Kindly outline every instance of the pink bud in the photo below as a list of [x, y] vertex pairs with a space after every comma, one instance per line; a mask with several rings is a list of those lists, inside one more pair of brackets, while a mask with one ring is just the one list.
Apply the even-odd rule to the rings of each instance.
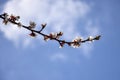
[[37, 35], [33, 32], [29, 34], [31, 37], [36, 37]]

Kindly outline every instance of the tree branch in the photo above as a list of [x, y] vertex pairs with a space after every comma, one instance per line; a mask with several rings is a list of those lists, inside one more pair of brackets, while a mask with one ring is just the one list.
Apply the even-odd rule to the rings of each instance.
[[45, 41], [50, 40], [54, 40], [58, 42], [60, 46], [61, 49], [66, 43], [68, 46], [71, 46], [75, 48], [78, 48], [81, 44], [82, 43], [89, 42], [87, 41], [99, 40], [101, 36], [102, 35], [100, 35], [93, 37], [89, 36], [88, 38], [84, 40], [80, 37], [76, 37], [73, 41], [69, 42], [68, 41], [59, 39], [63, 34], [62, 32], [56, 33], [51, 33], [48, 35], [43, 33], [42, 34], [43, 28], [44, 30], [47, 24], [41, 24], [41, 26], [42, 26], [40, 30], [36, 30], [34, 29], [36, 25], [35, 22], [30, 22], [29, 26], [24, 26], [26, 25], [21, 24], [21, 22], [19, 22], [20, 16], [9, 15], [6, 13], [4, 13], [0, 15], [0, 18], [3, 19], [3, 22], [6, 26], [8, 22], [18, 26], [18, 27], [22, 27], [32, 32], [29, 34], [29, 35], [33, 37], [36, 37], [36, 33], [42, 36], [43, 36]]

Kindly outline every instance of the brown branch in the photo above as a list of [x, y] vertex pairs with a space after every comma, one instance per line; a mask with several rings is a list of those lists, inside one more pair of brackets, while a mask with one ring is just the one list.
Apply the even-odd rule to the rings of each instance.
[[63, 47], [65, 43], [66, 44], [75, 48], [79, 47], [81, 44], [82, 43], [84, 43], [88, 41], [99, 40], [101, 36], [102, 35], [99, 35], [95, 37], [91, 37], [91, 36], [84, 40], [79, 37], [75, 38], [74, 40], [70, 42], [64, 40], [58, 39], [64, 34], [62, 32], [56, 33], [50, 33], [49, 35], [42, 33], [43, 29], [45, 28], [47, 24], [41, 24], [41, 26], [42, 26], [40, 30], [34, 30], [35, 26], [36, 26], [35, 22], [30, 22], [30, 25], [28, 26], [26, 26], [20, 23], [19, 20], [20, 18], [21, 17], [12, 15], [10, 16], [6, 13], [3, 14], [2, 15], [1, 13], [0, 18], [3, 19], [3, 22], [6, 26], [8, 22], [9, 22], [18, 26], [18, 27], [22, 27], [32, 32], [29, 34], [29, 35], [33, 37], [36, 37], [36, 33], [41, 35], [42, 36], [43, 36], [45, 41], [49, 40], [53, 40], [57, 41], [60, 45], [60, 47]]

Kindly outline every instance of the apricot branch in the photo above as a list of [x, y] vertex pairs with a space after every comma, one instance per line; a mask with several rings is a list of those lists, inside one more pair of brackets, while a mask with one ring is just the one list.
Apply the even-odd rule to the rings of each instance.
[[36, 27], [36, 23], [32, 21], [30, 21], [29, 26], [27, 26], [23, 25], [20, 21], [19, 23], [20, 16], [10, 15], [6, 14], [8, 13], [4, 13], [0, 15], [0, 18], [3, 19], [3, 24], [7, 25], [8, 22], [18, 26], [20, 29], [22, 27], [32, 32], [29, 34], [31, 37], [36, 37], [37, 35], [38, 34], [42, 36], [43, 36], [45, 41], [52, 40], [54, 40], [58, 42], [60, 46], [60, 48], [64, 47], [65, 43], [66, 44], [69, 46], [74, 47], [72, 48], [77, 48], [83, 43], [90, 41], [99, 40], [101, 36], [102, 35], [98, 35], [94, 37], [90, 36], [86, 39], [83, 40], [81, 37], [77, 37], [72, 41], [70, 42], [65, 40], [61, 40], [60, 38], [63, 34], [63, 32], [54, 33], [46, 34], [42, 33], [42, 32], [45, 28], [47, 26], [46, 22], [45, 24], [41, 24], [41, 28], [42, 29], [38, 30], [33, 29]]

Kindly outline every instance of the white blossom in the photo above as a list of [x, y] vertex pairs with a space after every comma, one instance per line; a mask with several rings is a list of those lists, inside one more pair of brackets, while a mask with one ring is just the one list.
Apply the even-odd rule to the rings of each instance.
[[57, 33], [52, 33], [54, 32], [50, 33], [49, 37], [50, 36], [52, 38], [56, 38], [57, 37]]
[[93, 41], [94, 38], [91, 36], [89, 36], [88, 39], [89, 41]]
[[29, 25], [30, 23], [29, 28], [31, 29], [35, 28], [36, 24], [35, 22], [30, 21]]

